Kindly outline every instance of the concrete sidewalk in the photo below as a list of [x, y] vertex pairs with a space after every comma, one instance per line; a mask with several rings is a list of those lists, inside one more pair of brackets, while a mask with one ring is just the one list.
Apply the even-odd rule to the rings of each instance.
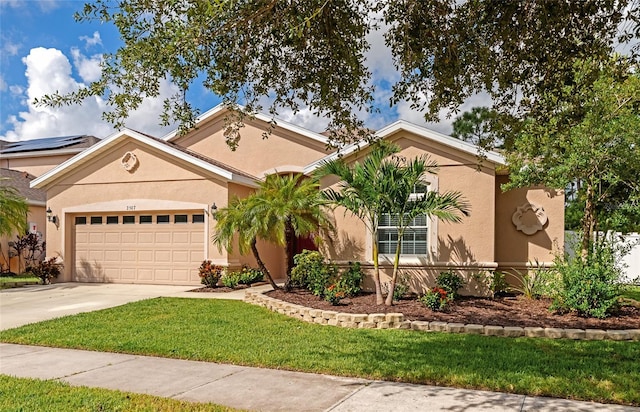
[[305, 373], [132, 355], [7, 344], [0, 344], [0, 373], [14, 376], [47, 379], [58, 379], [74, 385], [114, 389], [190, 401], [211, 402], [232, 407], [257, 411], [331, 411], [336, 412], [359, 411], [517, 411], [566, 412], [585, 411], [640, 412], [639, 408], [490, 392], [366, 380]]

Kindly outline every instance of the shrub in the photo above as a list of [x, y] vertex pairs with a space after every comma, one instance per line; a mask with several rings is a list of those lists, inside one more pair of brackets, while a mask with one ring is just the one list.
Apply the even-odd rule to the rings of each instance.
[[347, 296], [344, 291], [340, 290], [339, 286], [335, 284], [332, 284], [325, 289], [324, 294], [324, 299], [329, 302], [334, 306], [338, 305], [341, 300]]
[[434, 311], [443, 311], [447, 306], [451, 300], [446, 290], [441, 288], [435, 287], [426, 292], [426, 293], [418, 299], [425, 306]]
[[571, 257], [567, 256], [563, 259], [557, 258], [554, 266], [560, 277], [560, 286], [552, 307], [561, 310], [575, 310], [581, 315], [590, 317], [603, 318], [608, 316], [617, 308], [620, 291], [619, 281], [623, 272], [616, 262], [616, 254], [613, 245], [606, 241], [595, 242], [592, 252], [585, 258], [579, 256]]
[[230, 288], [236, 288], [240, 282], [241, 280], [241, 276], [240, 272], [230, 272], [222, 276], [220, 282], [221, 282], [223, 286]]
[[553, 296], [558, 283], [553, 271], [544, 267], [536, 260], [535, 265], [530, 269], [525, 272], [513, 269], [513, 274], [520, 285], [515, 285], [510, 288], [512, 290], [521, 293], [526, 299], [537, 299], [543, 296]]
[[453, 300], [457, 298], [457, 291], [464, 286], [465, 282], [463, 281], [462, 277], [455, 273], [451, 271], [441, 272], [436, 279], [436, 283], [437, 287], [442, 289], [446, 291], [449, 299]]
[[201, 279], [201, 283], [208, 287], [212, 288], [216, 286], [221, 277], [224, 268], [221, 266], [213, 264], [210, 260], [204, 260], [199, 268], [199, 275]]
[[264, 276], [263, 272], [261, 270], [244, 266], [239, 273], [240, 278], [239, 280], [239, 284], [249, 285], [263, 280]]
[[57, 262], [57, 257], [52, 257], [27, 268], [26, 271], [41, 279], [42, 284], [49, 284], [52, 278], [56, 278], [60, 275], [63, 265]]
[[[409, 293], [410, 289], [409, 282], [408, 284], [409, 276], [405, 273], [400, 273], [397, 279], [393, 294], [393, 301], [398, 301], [405, 297]], [[389, 292], [389, 284], [385, 282], [382, 286], [383, 292], [388, 295]]]
[[337, 267], [333, 264], [327, 263], [319, 252], [314, 251], [305, 250], [294, 257], [294, 262], [296, 266], [292, 269], [291, 278], [291, 285], [305, 288], [309, 290], [316, 296], [323, 297], [326, 289], [333, 279], [335, 279], [337, 274]]
[[490, 275], [490, 281], [489, 286], [491, 291], [492, 291], [495, 297], [499, 295], [507, 292], [509, 288], [509, 284], [506, 280], [506, 276], [504, 272], [500, 271], [493, 271]]
[[358, 295], [362, 290], [362, 283], [364, 276], [359, 262], [349, 262], [349, 267], [345, 270], [342, 273], [335, 285], [340, 292], [343, 292], [346, 297], [352, 297]]

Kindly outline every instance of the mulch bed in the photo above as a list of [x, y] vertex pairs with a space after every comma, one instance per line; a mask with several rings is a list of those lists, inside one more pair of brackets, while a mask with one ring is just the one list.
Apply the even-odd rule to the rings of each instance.
[[624, 305], [616, 315], [605, 319], [583, 318], [574, 313], [561, 314], [549, 312], [550, 299], [531, 300], [520, 297], [504, 297], [492, 299], [464, 297], [450, 305], [446, 312], [435, 312], [425, 307], [415, 299], [403, 299], [390, 307], [375, 305], [375, 294], [368, 293], [352, 298], [343, 299], [337, 307], [301, 289], [296, 289], [290, 292], [279, 290], [268, 292], [268, 296], [281, 300], [311, 308], [358, 314], [383, 313], [403, 313], [407, 320], [438, 321], [457, 323], [503, 326], [567, 328], [584, 329], [640, 329], [640, 308]]

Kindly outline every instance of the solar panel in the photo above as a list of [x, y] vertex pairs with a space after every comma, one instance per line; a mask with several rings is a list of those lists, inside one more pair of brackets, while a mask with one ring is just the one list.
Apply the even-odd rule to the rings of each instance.
[[85, 135], [74, 135], [72, 136], [66, 136], [45, 138], [22, 141], [9, 143], [2, 151], [2, 153], [14, 153], [30, 151], [49, 150], [59, 149], [76, 144], [81, 143], [85, 137]]

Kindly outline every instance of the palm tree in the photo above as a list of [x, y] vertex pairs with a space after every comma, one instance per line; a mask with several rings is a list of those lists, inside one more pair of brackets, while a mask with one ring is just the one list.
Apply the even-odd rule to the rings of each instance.
[[255, 193], [241, 200], [234, 199], [228, 207], [220, 210], [217, 215], [218, 221], [214, 240], [219, 246], [223, 245], [230, 251], [234, 236], [237, 232], [241, 253], [245, 253], [250, 246], [262, 271], [267, 275], [272, 286], [276, 287], [269, 272], [260, 258], [255, 243], [258, 238], [286, 247], [286, 257], [287, 265], [286, 274], [288, 287], [293, 261], [292, 245], [296, 237], [305, 236], [317, 233], [319, 229], [332, 226], [322, 206], [326, 202], [320, 193], [318, 180], [305, 178], [301, 175], [280, 176], [275, 174], [267, 176]]
[[381, 305], [384, 301], [380, 282], [379, 267], [378, 233], [379, 219], [386, 203], [384, 196], [390, 183], [381, 171], [386, 158], [400, 151], [398, 146], [381, 141], [374, 144], [369, 155], [361, 162], [357, 162], [352, 166], [347, 165], [341, 158], [322, 164], [315, 174], [319, 177], [334, 175], [340, 179], [338, 191], [329, 188], [323, 192], [326, 198], [335, 204], [343, 207], [349, 212], [361, 220], [371, 234], [372, 244], [372, 255], [374, 267], [374, 280], [377, 304]]
[[28, 205], [25, 198], [21, 196], [15, 188], [0, 184], [0, 236], [9, 236], [16, 232], [22, 233], [27, 231], [27, 221]]
[[434, 216], [444, 221], [453, 222], [459, 222], [462, 215], [468, 215], [468, 205], [462, 198], [461, 194], [457, 192], [447, 192], [440, 194], [433, 191], [417, 194], [416, 187], [425, 186], [424, 177], [426, 173], [435, 173], [437, 167], [436, 163], [431, 161], [425, 155], [408, 161], [396, 157], [384, 163], [381, 170], [382, 175], [386, 176], [388, 183], [385, 194], [384, 212], [389, 213], [392, 221], [397, 221], [397, 239], [392, 277], [389, 286], [389, 290], [385, 303], [388, 307], [393, 304], [393, 296], [398, 274], [399, 263], [403, 239], [406, 230], [417, 216], [423, 216], [427, 219]]
[[[23, 235], [27, 230], [27, 221], [28, 205], [25, 198], [20, 195], [16, 189], [10, 186], [5, 186], [0, 181], [0, 237], [10, 236], [17, 232]], [[0, 245], [0, 252], [2, 252], [3, 259], [10, 265], [10, 261], [1, 250], [1, 243]]]
[[251, 196], [248, 198], [240, 199], [236, 197], [232, 199], [228, 206], [217, 211], [215, 217], [217, 222], [216, 227], [216, 231], [213, 237], [213, 242], [218, 246], [219, 251], [224, 247], [228, 253], [232, 253], [234, 242], [237, 234], [237, 239], [240, 253], [244, 255], [251, 250], [261, 271], [262, 271], [273, 288], [278, 289], [269, 271], [266, 267], [260, 256], [256, 246], [258, 233], [258, 226], [253, 224], [254, 215], [252, 203], [253, 199]]

